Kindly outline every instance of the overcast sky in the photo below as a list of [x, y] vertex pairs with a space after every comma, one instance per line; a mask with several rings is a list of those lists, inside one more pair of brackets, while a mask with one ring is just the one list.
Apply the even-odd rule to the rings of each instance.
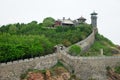
[[81, 16], [85, 17], [87, 20], [86, 22], [90, 24], [90, 13], [93, 13], [91, 12], [96, 11], [98, 14], [98, 27], [99, 33], [103, 35], [111, 40], [116, 44], [118, 44], [120, 45], [120, 9], [120, 0], [0, 0], [0, 25], [4, 25], [12, 23], [18, 23], [16, 22], [23, 23], [27, 23], [32, 21], [35, 20], [39, 22], [42, 22], [45, 17], [49, 17], [49, 16], [54, 18], [55, 19], [61, 18], [63, 17], [67, 18], [76, 19], [80, 17]]

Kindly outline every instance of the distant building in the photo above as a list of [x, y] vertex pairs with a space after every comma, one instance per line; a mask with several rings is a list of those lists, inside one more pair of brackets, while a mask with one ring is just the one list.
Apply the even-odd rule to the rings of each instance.
[[81, 16], [81, 17], [77, 19], [79, 24], [81, 23], [85, 23], [86, 19], [85, 18]]
[[[59, 19], [55, 21], [54, 27], [57, 26], [76, 26], [82, 23], [85, 23], [86, 19], [85, 18], [81, 16], [81, 17], [75, 20], [71, 20], [70, 18], [66, 19], [65, 18], [64, 16], [63, 19]], [[98, 13], [95, 12], [91, 13], [91, 24], [94, 29], [98, 28], [97, 27], [97, 14]]]
[[97, 31], [98, 33], [97, 24], [97, 14], [98, 13], [94, 12], [92, 13], [91, 14], [91, 24], [96, 34]]
[[60, 20], [56, 20], [54, 26], [60, 26], [61, 25], [61, 21]]
[[55, 21], [55, 26], [73, 26], [74, 25], [73, 21], [69, 18], [70, 19], [65, 19], [65, 17], [62, 18], [64, 19], [59, 19]]
[[91, 14], [91, 24], [93, 27], [97, 27], [97, 14], [98, 13], [94, 12], [92, 13]]
[[63, 18], [62, 22], [62, 26], [73, 26], [74, 24], [72, 20], [70, 18], [68, 19]]

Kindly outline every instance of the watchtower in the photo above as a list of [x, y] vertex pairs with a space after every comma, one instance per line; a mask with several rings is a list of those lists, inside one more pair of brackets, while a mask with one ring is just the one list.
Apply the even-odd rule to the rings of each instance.
[[98, 13], [94, 12], [92, 13], [91, 14], [91, 23], [92, 27], [97, 27], [97, 14]]

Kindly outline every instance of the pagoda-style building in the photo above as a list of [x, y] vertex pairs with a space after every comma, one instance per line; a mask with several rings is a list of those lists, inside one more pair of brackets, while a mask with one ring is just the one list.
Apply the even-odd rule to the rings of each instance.
[[70, 18], [66, 19], [65, 18], [64, 16], [63, 19], [60, 19], [56, 20], [55, 25], [56, 26], [73, 26], [74, 24], [72, 20]]
[[86, 19], [85, 18], [81, 16], [81, 17], [77, 19], [79, 24], [81, 23], [85, 23]]

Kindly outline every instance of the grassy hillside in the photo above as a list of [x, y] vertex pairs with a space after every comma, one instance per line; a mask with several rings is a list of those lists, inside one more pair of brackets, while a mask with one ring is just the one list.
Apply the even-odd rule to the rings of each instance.
[[81, 54], [81, 56], [100, 56], [101, 55], [100, 50], [103, 49], [103, 55], [108, 56], [116, 55], [116, 54], [120, 53], [119, 50], [116, 45], [112, 43], [109, 39], [105, 38], [104, 36], [99, 34], [98, 32], [96, 35], [95, 43], [94, 41], [94, 43], [89, 50], [85, 53]]
[[78, 26], [77, 27], [73, 26], [74, 27], [66, 26], [58, 26], [55, 28], [45, 27], [42, 22], [38, 24], [36, 21], [32, 21], [31, 23], [25, 24], [18, 24], [20, 23], [14, 24], [4, 25], [1, 27], [0, 28], [0, 62], [6, 62], [15, 60], [28, 58], [50, 54], [54, 52], [54, 46], [58, 44], [63, 44], [65, 46], [69, 46], [73, 44], [86, 38], [92, 31], [92, 27], [90, 25], [86, 24], [81, 24]]

